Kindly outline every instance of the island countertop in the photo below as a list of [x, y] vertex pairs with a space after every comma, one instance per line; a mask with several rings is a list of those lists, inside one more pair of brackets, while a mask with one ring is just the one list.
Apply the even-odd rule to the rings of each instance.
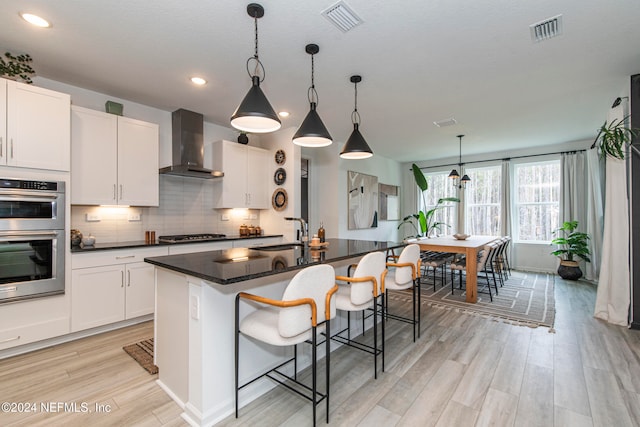
[[145, 258], [145, 262], [161, 267], [196, 277], [219, 284], [226, 285], [300, 269], [310, 265], [322, 263], [330, 263], [361, 256], [374, 251], [385, 251], [403, 247], [405, 243], [400, 242], [370, 241], [343, 239], [327, 239], [327, 245], [320, 249], [316, 249], [297, 245], [290, 248], [282, 248], [283, 244], [268, 246], [262, 248], [240, 248], [185, 254]]

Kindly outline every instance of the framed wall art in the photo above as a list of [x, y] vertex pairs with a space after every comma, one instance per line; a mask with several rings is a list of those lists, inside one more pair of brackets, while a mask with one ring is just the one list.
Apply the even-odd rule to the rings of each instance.
[[380, 183], [379, 186], [379, 220], [400, 220], [399, 192], [399, 186]]
[[377, 227], [378, 217], [378, 177], [352, 171], [348, 171], [348, 183], [347, 187], [348, 195], [348, 229], [360, 229], [373, 228]]

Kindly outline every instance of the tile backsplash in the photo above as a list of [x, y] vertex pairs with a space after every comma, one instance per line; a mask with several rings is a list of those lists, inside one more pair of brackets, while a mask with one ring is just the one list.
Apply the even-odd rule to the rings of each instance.
[[145, 230], [154, 230], [157, 236], [166, 235], [202, 233], [222, 233], [228, 235], [238, 235], [240, 224], [260, 225], [260, 211], [243, 209], [213, 209], [213, 180], [208, 180], [162, 175], [160, 175], [160, 207], [116, 207], [73, 205], [71, 209], [71, 228], [80, 230], [84, 235], [93, 234], [98, 242], [114, 242], [143, 241]]

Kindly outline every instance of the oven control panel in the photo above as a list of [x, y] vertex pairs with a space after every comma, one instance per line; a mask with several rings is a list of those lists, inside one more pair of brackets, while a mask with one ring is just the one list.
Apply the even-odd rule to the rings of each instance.
[[28, 190], [49, 191], [58, 191], [58, 182], [42, 181], [21, 180], [5, 179], [0, 179], [0, 188], [24, 189]]

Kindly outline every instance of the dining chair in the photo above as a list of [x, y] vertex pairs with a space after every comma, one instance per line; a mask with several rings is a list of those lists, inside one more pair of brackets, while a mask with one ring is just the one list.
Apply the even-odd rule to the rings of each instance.
[[[396, 262], [387, 262], [388, 273], [385, 280], [385, 288], [386, 310], [383, 309], [384, 316], [396, 320], [402, 321], [413, 325], [413, 340], [415, 343], [417, 330], [417, 336], [420, 337], [420, 319], [421, 315], [420, 304], [420, 294], [421, 290], [420, 277], [421, 266], [420, 247], [416, 244], [408, 244], [402, 251], [398, 257]], [[390, 291], [402, 291], [412, 289], [412, 318], [405, 317], [395, 314], [389, 313], [388, 295]]]
[[[335, 279], [338, 285], [338, 289], [336, 293], [336, 309], [347, 313], [347, 327], [335, 333], [330, 338], [340, 343], [374, 355], [374, 378], [377, 378], [377, 364], [379, 355], [382, 360], [382, 372], [384, 372], [385, 318], [381, 316], [381, 348], [378, 348], [378, 312], [376, 308], [379, 300], [384, 313], [385, 278], [387, 274], [386, 261], [386, 255], [382, 252], [371, 252], [363, 257], [355, 266], [351, 276], [336, 276]], [[373, 309], [373, 346], [351, 339], [351, 324], [349, 314], [353, 312], [363, 312], [368, 309]], [[364, 334], [364, 322], [363, 324], [363, 336]]]
[[[313, 409], [313, 425], [316, 426], [316, 406], [326, 400], [326, 421], [329, 422], [330, 356], [330, 340], [325, 338], [325, 393], [317, 392], [317, 335], [324, 330], [329, 337], [330, 322], [336, 315], [336, 295], [338, 287], [335, 283], [335, 271], [331, 265], [323, 264], [304, 268], [293, 277], [285, 289], [281, 300], [276, 300], [243, 292], [237, 293], [235, 301], [235, 415], [238, 419], [239, 405], [239, 391], [262, 377], [267, 377], [311, 401]], [[239, 383], [240, 335], [277, 347], [293, 346], [293, 356], [289, 358], [274, 368], [242, 384]], [[297, 379], [298, 357], [297, 344], [310, 342], [312, 354], [311, 359], [311, 388]], [[240, 304], [241, 300], [258, 307], [240, 321]], [[282, 372], [281, 368], [293, 362], [293, 376]], [[299, 387], [294, 387], [291, 382]]]
[[[490, 301], [493, 301], [493, 297], [489, 281], [488, 274], [485, 268], [487, 261], [492, 250], [495, 250], [492, 242], [483, 247], [483, 249], [478, 252], [477, 268], [478, 278], [482, 278], [486, 280], [486, 285], [490, 297]], [[462, 276], [463, 270], [466, 274], [466, 258], [462, 258], [455, 259], [450, 263], [449, 267], [452, 273], [452, 278], [451, 293], [454, 294], [454, 279], [453, 279], [456, 270], [459, 275], [459, 289], [462, 289], [463, 280]], [[485, 277], [481, 277], [481, 273], [484, 273]], [[478, 293], [482, 292], [480, 288], [478, 288]]]
[[446, 269], [447, 263], [452, 261], [454, 258], [453, 254], [431, 251], [422, 251], [420, 256], [421, 260], [422, 271], [421, 276], [428, 280], [429, 270], [433, 270], [433, 291], [436, 292], [437, 281], [436, 276], [437, 269], [439, 268], [441, 273], [441, 286], [444, 286], [446, 281]]

